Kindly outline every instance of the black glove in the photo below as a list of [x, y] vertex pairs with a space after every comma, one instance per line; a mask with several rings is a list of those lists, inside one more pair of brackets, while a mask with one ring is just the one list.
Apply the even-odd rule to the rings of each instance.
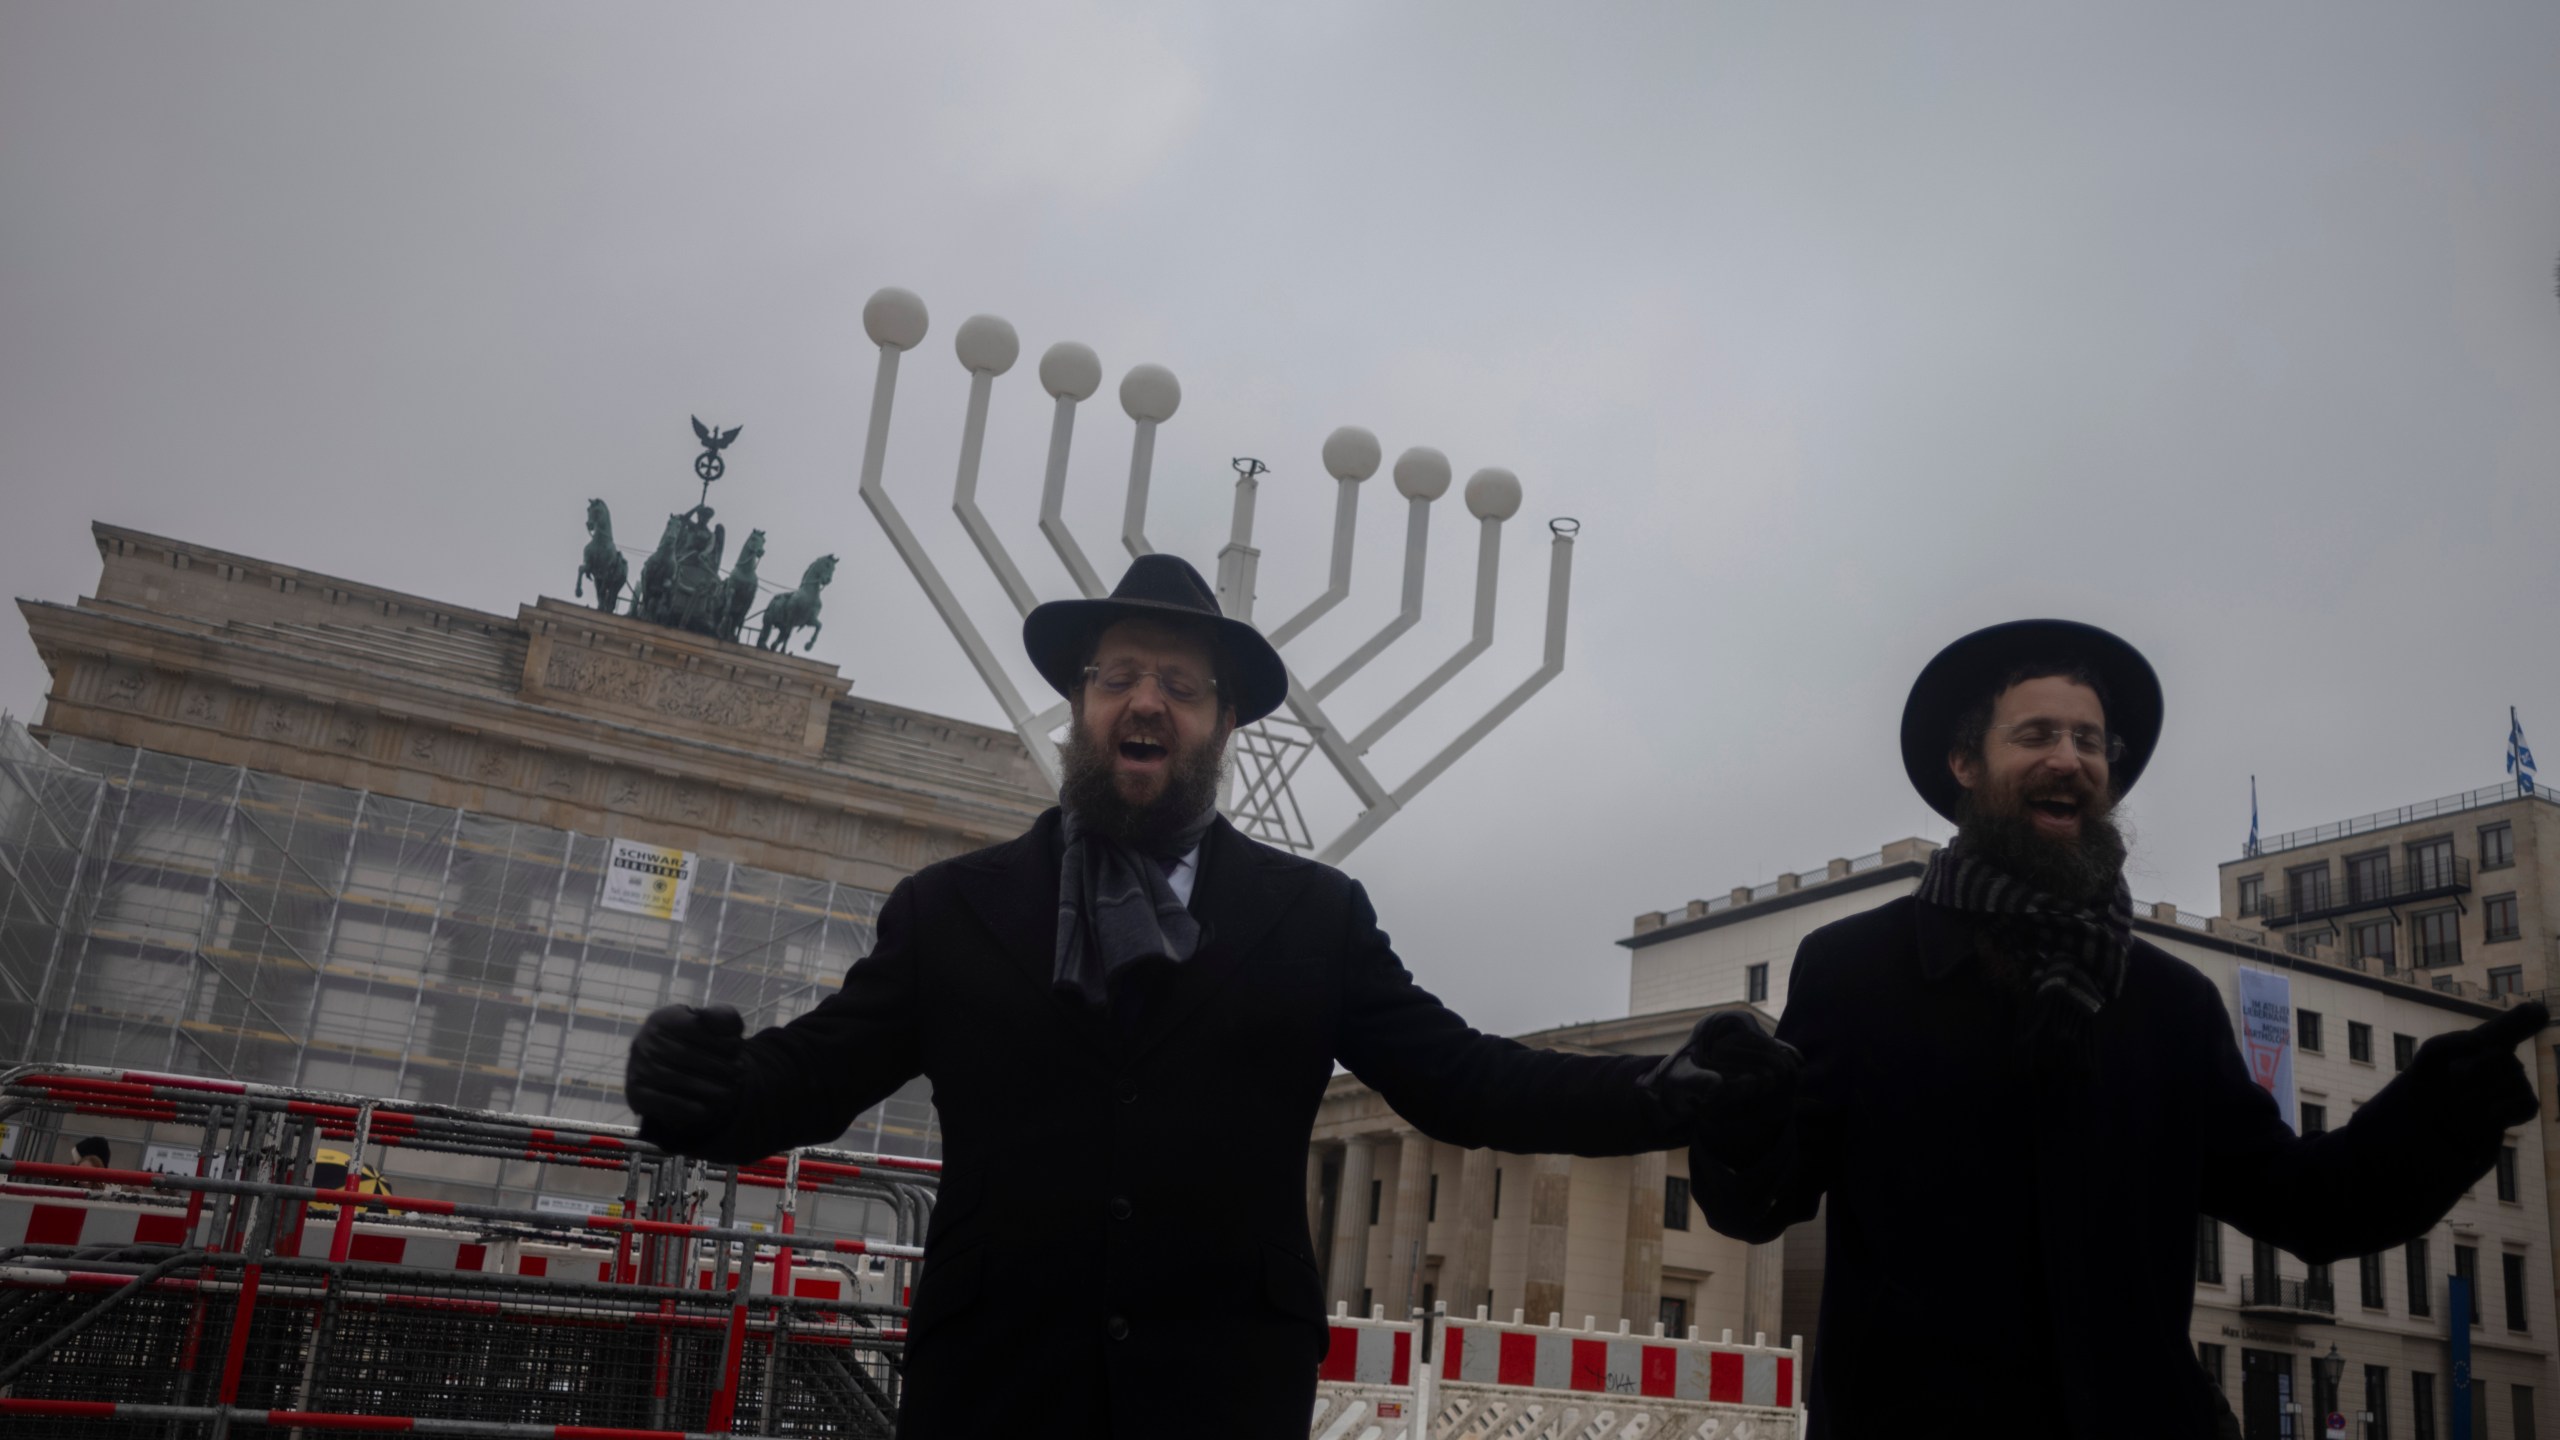
[[743, 1092], [742, 1042], [744, 1027], [739, 1011], [723, 1005], [702, 1009], [674, 1004], [650, 1013], [632, 1044], [626, 1064], [625, 1087], [627, 1104], [642, 1118], [642, 1137], [665, 1148], [682, 1150], [688, 1141], [706, 1141], [729, 1124]]
[[2545, 1005], [2530, 1000], [2469, 1030], [2434, 1036], [2417, 1049], [2408, 1071], [2414, 1082], [2425, 1085], [2454, 1117], [2474, 1117], [2502, 1129], [2521, 1125], [2539, 1116], [2540, 1104], [2528, 1072], [2515, 1056], [2516, 1047], [2534, 1038], [2550, 1021]]
[[1777, 1142], [1790, 1118], [1803, 1060], [1795, 1047], [1770, 1035], [1752, 1015], [1728, 1010], [1701, 1019], [1684, 1045], [1665, 1058], [1639, 1082], [1676, 1120], [1692, 1129], [1697, 1145], [1727, 1167], [1740, 1168], [1760, 1159]]

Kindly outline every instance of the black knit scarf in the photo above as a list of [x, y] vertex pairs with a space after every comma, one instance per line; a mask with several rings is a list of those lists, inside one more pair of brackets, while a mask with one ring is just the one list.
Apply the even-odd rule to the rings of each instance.
[[1976, 917], [2010, 952], [2028, 962], [2030, 998], [2021, 1041], [2031, 1067], [2045, 1080], [2094, 1074], [2096, 1015], [2122, 990], [2131, 940], [2130, 892], [2119, 877], [2112, 900], [2103, 911], [2048, 895], [1971, 853], [1960, 839], [1933, 855], [1915, 893], [1919, 901]]
[[1188, 826], [1144, 851], [1083, 824], [1073, 809], [1062, 812], [1063, 851], [1052, 989], [1097, 1011], [1108, 1008], [1114, 988], [1132, 966], [1158, 961], [1176, 964], [1189, 960], [1199, 945], [1200, 926], [1169, 885], [1169, 868], [1198, 845], [1218, 813], [1213, 805]]

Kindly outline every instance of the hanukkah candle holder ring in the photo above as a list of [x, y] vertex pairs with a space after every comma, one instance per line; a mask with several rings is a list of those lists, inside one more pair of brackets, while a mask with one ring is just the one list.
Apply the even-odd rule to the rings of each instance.
[[[1335, 722], [1325, 702], [1415, 626], [1421, 618], [1432, 506], [1452, 487], [1453, 467], [1440, 450], [1416, 445], [1400, 453], [1389, 472], [1407, 511], [1401, 599], [1395, 616], [1310, 684], [1292, 662], [1283, 710], [1235, 734], [1223, 807], [1240, 830], [1266, 842], [1336, 864], [1562, 671], [1576, 521], [1551, 521], [1544, 649], [1540, 665], [1403, 779], [1390, 787], [1372, 771], [1367, 754], [1492, 647], [1503, 527], [1521, 509], [1523, 487], [1508, 469], [1480, 468], [1466, 481], [1462, 500], [1477, 523], [1473, 621], [1467, 641], [1355, 731]], [[875, 293], [863, 309], [863, 327], [880, 352], [860, 469], [859, 493], [1053, 788], [1061, 778], [1057, 737], [1072, 713], [1066, 701], [1034, 709], [889, 494], [882, 474], [901, 360], [929, 331], [927, 306], [912, 292], [892, 287]], [[1020, 341], [1009, 322], [979, 314], [958, 327], [953, 348], [970, 384], [953, 493], [954, 514], [1020, 619], [1040, 597], [978, 504], [977, 489], [992, 390], [1020, 359]], [[1037, 526], [1079, 594], [1099, 598], [1108, 588], [1064, 517], [1066, 480], [1079, 407], [1102, 390], [1104, 369], [1092, 348], [1063, 341], [1046, 350], [1035, 369], [1054, 407]], [[1346, 425], [1325, 438], [1320, 457], [1336, 488], [1327, 585], [1314, 599], [1265, 632], [1282, 653], [1351, 594], [1360, 493], [1384, 461], [1379, 439], [1367, 429]], [[1154, 553], [1145, 531], [1157, 430], [1176, 415], [1183, 397], [1178, 379], [1161, 365], [1140, 364], [1124, 374], [1116, 396], [1132, 427], [1120, 540], [1130, 557]], [[1224, 614], [1251, 623], [1260, 552], [1253, 543], [1262, 462], [1238, 457], [1228, 542], [1218, 554], [1216, 585]], [[1310, 825], [1297, 785], [1318, 754], [1353, 796], [1357, 815], [1336, 833], [1320, 838]]]

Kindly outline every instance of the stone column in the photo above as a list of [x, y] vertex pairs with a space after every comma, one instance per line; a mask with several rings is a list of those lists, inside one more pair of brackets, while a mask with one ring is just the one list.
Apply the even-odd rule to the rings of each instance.
[[1374, 1168], [1374, 1140], [1368, 1136], [1353, 1136], [1345, 1141], [1336, 1197], [1327, 1305], [1347, 1303], [1358, 1314], [1367, 1272], [1369, 1225], [1369, 1190]]
[[1659, 1318], [1667, 1153], [1653, 1152], [1630, 1157], [1629, 1209], [1624, 1257], [1622, 1315], [1638, 1333], [1646, 1333]]
[[1531, 1157], [1528, 1192], [1526, 1273], [1523, 1308], [1530, 1323], [1543, 1324], [1564, 1309], [1569, 1208], [1573, 1160], [1571, 1156], [1543, 1154]]
[[1785, 1242], [1782, 1236], [1767, 1242], [1751, 1245], [1747, 1253], [1744, 1284], [1743, 1340], [1754, 1334], [1766, 1334], [1772, 1344], [1784, 1344], [1783, 1325], [1783, 1295]]
[[1465, 1151], [1461, 1166], [1454, 1221], [1454, 1237], [1444, 1261], [1444, 1297], [1452, 1316], [1471, 1316], [1485, 1303], [1490, 1280], [1493, 1193], [1496, 1157], [1490, 1149], [1478, 1148]]
[[1423, 1261], [1426, 1248], [1433, 1144], [1429, 1138], [1409, 1129], [1400, 1133], [1397, 1178], [1393, 1196], [1392, 1241], [1389, 1251], [1391, 1270], [1379, 1294], [1391, 1320], [1405, 1318], [1420, 1303]]
[[1311, 1244], [1320, 1272], [1324, 1269], [1327, 1237], [1322, 1231], [1323, 1173], [1328, 1147], [1312, 1142], [1308, 1148], [1305, 1187], [1305, 1204]]

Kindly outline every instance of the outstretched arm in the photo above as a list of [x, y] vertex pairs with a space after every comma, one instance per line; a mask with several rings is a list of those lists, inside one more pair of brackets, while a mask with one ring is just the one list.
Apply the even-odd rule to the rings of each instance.
[[2469, 1031], [2437, 1036], [2421, 1047], [2411, 1066], [2334, 1132], [2299, 1138], [2286, 1128], [2272, 1098], [2251, 1080], [2216, 998], [2213, 1011], [2201, 1020], [2212, 1036], [2198, 1115], [2203, 1126], [2202, 1210], [2309, 1262], [2324, 1263], [2397, 1245], [2430, 1228], [2494, 1164], [2506, 1129], [2535, 1119], [2539, 1105], [2513, 1051], [2547, 1024], [2545, 1007], [2530, 1001]]
[[921, 1070], [916, 1023], [913, 880], [898, 884], [878, 917], [875, 943], [870, 953], [851, 967], [842, 988], [803, 1016], [738, 1043], [721, 1076], [726, 1118], [687, 1128], [649, 1115], [638, 1068], [645, 1037], [635, 1048], [635, 1066], [628, 1087], [635, 1107], [643, 1110], [642, 1138], [683, 1153], [717, 1161], [746, 1163], [794, 1146], [825, 1143], [839, 1137], [855, 1116], [886, 1098]]
[[1657, 1063], [1652, 1057], [1576, 1055], [1532, 1048], [1476, 1030], [1415, 982], [1393, 951], [1362, 888], [1353, 884], [1343, 940], [1343, 987], [1337, 1057], [1420, 1131], [1446, 1143], [1529, 1154], [1621, 1155], [1673, 1148], [1689, 1138], [1637, 1082]]

